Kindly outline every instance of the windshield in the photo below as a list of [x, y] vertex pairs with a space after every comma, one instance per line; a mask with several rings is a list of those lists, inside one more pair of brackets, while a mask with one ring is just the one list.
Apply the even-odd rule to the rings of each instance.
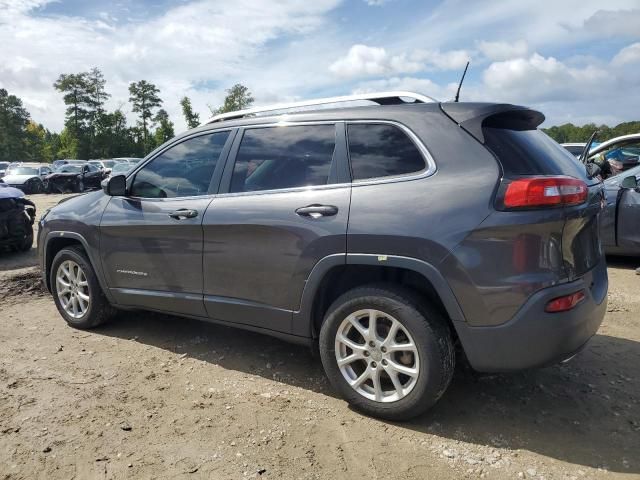
[[132, 167], [130, 164], [122, 162], [115, 164], [112, 169], [112, 172], [120, 172], [120, 173], [129, 171]]
[[8, 167], [9, 163], [7, 162], [0, 162], [0, 169], [6, 169]]
[[79, 165], [73, 165], [67, 164], [61, 166], [57, 168], [56, 172], [63, 173], [81, 173], [83, 168]]
[[114, 166], [115, 162], [111, 160], [106, 160], [101, 162], [106, 168], [112, 168]]
[[38, 175], [38, 169], [34, 167], [13, 167], [7, 171], [7, 175]]

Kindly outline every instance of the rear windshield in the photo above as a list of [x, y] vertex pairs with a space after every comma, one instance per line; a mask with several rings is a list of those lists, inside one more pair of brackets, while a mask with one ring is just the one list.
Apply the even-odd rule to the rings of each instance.
[[526, 175], [566, 175], [581, 179], [586, 177], [585, 167], [571, 154], [543, 132], [539, 130], [515, 130], [484, 127], [483, 132], [486, 146], [497, 156], [507, 177]]

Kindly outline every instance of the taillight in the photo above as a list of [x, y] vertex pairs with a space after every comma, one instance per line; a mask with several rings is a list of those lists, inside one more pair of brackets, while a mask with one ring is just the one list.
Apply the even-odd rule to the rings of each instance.
[[525, 177], [509, 181], [504, 192], [503, 201], [504, 207], [508, 209], [565, 206], [582, 204], [587, 200], [588, 188], [585, 182], [571, 177], [556, 176], [554, 177]]
[[585, 294], [583, 290], [581, 290], [572, 294], [556, 298], [548, 302], [544, 310], [549, 313], [554, 313], [567, 311], [572, 309], [585, 298]]

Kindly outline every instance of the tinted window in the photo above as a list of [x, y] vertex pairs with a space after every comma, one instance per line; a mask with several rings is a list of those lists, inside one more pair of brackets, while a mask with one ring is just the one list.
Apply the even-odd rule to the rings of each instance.
[[539, 130], [513, 130], [501, 128], [485, 128], [483, 130], [486, 146], [497, 156], [507, 176], [518, 175], [566, 175], [584, 179], [586, 173], [584, 166], [571, 154], [543, 132]]
[[425, 160], [415, 145], [402, 130], [392, 125], [372, 124], [350, 124], [348, 130], [349, 150], [353, 179], [356, 180], [403, 175], [421, 171], [426, 167]]
[[245, 131], [235, 162], [230, 192], [240, 192], [279, 189], [327, 184], [335, 145], [335, 125], [311, 125], [307, 126], [273, 127], [269, 128], [249, 129]]
[[[211, 134], [192, 138], [172, 147], [158, 156], [136, 174], [131, 190], [132, 196], [151, 198], [170, 198], [203, 195], [207, 194], [214, 170], [230, 132], [218, 132]], [[129, 168], [133, 168], [132, 164]]]

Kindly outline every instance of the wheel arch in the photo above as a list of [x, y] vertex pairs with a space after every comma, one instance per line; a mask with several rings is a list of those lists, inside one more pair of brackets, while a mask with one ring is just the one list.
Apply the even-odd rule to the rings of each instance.
[[316, 264], [305, 284], [299, 310], [293, 314], [292, 334], [316, 338], [325, 313], [332, 302], [343, 292], [359, 286], [382, 281], [402, 285], [421, 294], [430, 300], [434, 307], [438, 309], [451, 324], [455, 333], [455, 322], [464, 321], [464, 315], [449, 285], [437, 269], [432, 265], [419, 259], [400, 256], [380, 254], [339, 254], [325, 257]]
[[47, 234], [43, 251], [43, 279], [48, 290], [51, 292], [50, 276], [52, 263], [55, 257], [59, 251], [67, 247], [74, 246], [80, 246], [84, 251], [95, 273], [103, 292], [110, 302], [114, 303], [102, 273], [99, 261], [93, 258], [89, 245], [85, 238], [80, 234], [76, 232], [60, 231], [52, 231]]

